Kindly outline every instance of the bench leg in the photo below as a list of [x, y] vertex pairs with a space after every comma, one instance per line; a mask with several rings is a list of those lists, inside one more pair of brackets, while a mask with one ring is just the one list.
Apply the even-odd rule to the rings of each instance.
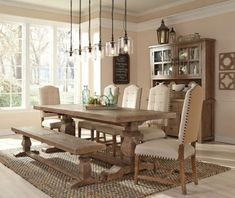
[[75, 183], [71, 185], [71, 188], [75, 188], [87, 185], [92, 184], [99, 182], [100, 181], [96, 179], [91, 176], [92, 169], [91, 168], [90, 159], [91, 158], [86, 155], [80, 155], [79, 158], [79, 162], [80, 160], [78, 167], [80, 181], [76, 181]]
[[[13, 155], [16, 157], [23, 157], [27, 156], [27, 152], [29, 152], [31, 147], [31, 141], [29, 137], [23, 136], [22, 142], [21, 144], [23, 148], [23, 152], [20, 152], [16, 154]], [[30, 151], [36, 154], [39, 154], [39, 152], [37, 151]]]

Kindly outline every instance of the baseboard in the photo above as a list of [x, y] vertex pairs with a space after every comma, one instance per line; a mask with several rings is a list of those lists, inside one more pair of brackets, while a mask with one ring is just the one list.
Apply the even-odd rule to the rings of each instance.
[[0, 129], [0, 136], [12, 135], [16, 133], [13, 132], [9, 129]]
[[232, 144], [235, 144], [235, 138], [233, 138], [222, 136], [216, 136], [215, 134], [215, 141], [220, 142]]

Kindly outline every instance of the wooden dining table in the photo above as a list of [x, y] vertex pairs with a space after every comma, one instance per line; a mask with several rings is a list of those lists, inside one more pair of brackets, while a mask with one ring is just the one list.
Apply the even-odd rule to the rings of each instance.
[[103, 173], [104, 178], [108, 180], [120, 177], [124, 174], [129, 173], [134, 171], [134, 152], [136, 144], [138, 144], [142, 138], [142, 135], [138, 129], [138, 126], [149, 120], [164, 119], [176, 118], [176, 113], [172, 112], [165, 112], [145, 110], [139, 110], [127, 108], [120, 108], [109, 110], [87, 110], [84, 106], [76, 104], [60, 104], [58, 105], [35, 105], [33, 109], [39, 110], [50, 113], [55, 113], [62, 116], [62, 125], [60, 131], [75, 136], [75, 124], [73, 118], [88, 120], [97, 122], [121, 126], [123, 127], [123, 134], [122, 132], [123, 140], [121, 146], [122, 158], [117, 158], [109, 156], [105, 156], [104, 154], [97, 154], [92, 157], [105, 161], [114, 165], [111, 169]]

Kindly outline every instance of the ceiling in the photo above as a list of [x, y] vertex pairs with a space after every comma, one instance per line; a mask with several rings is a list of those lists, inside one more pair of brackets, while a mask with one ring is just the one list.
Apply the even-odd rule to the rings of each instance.
[[[170, 7], [181, 4], [187, 2], [192, 1], [194, 0], [140, 0], [127, 0], [127, 4], [128, 12], [133, 12], [131, 13], [139, 14], [147, 12], [153, 9], [154, 8], [161, 8]], [[27, 7], [27, 6], [39, 8], [46, 8], [50, 9], [57, 10], [69, 11], [70, 5], [70, 0], [7, 0], [7, 3], [13, 5], [18, 5]], [[123, 9], [124, 7], [124, 0], [115, 0], [115, 9]], [[102, 3], [104, 7], [109, 8], [111, 7], [112, 0], [102, 0]], [[87, 10], [88, 6], [88, 0], [82, 0], [82, 11]], [[73, 0], [73, 11], [77, 11], [79, 8], [78, 4], [79, 0]], [[97, 8], [99, 4], [99, 0], [91, 0], [92, 7]], [[0, 2], [4, 2], [6, 0], [0, 0]]]

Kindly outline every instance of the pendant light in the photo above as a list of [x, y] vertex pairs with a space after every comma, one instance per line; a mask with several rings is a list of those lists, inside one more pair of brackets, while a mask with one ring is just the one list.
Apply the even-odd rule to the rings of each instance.
[[99, 16], [99, 43], [94, 45], [93, 48], [93, 59], [95, 60], [99, 59], [103, 57], [103, 48], [101, 38], [101, 18], [102, 4], [102, 0], [100, 0]]
[[133, 41], [129, 36], [128, 38], [127, 31], [127, 0], [125, 0], [125, 12], [124, 25], [124, 29], [125, 33], [124, 37], [119, 38], [118, 41], [118, 46], [119, 52], [120, 54], [124, 54], [133, 53]]
[[80, 58], [82, 53], [81, 42], [81, 0], [79, 0], [79, 47], [78, 51]]
[[113, 28], [113, 24], [114, 8], [114, 0], [112, 0], [112, 35], [111, 40], [110, 42], [106, 42], [106, 55], [109, 56], [118, 56], [117, 48], [117, 44], [114, 40]]
[[89, 42], [88, 46], [84, 47], [84, 60], [86, 61], [90, 60], [88, 59], [91, 58], [92, 47], [91, 44], [91, 0], [89, 0], [89, 12], [88, 27], [88, 42]]
[[73, 62], [73, 52], [74, 54], [72, 42], [73, 38], [72, 29], [72, 0], [70, 0], [70, 43], [69, 50], [65, 51], [67, 52], [69, 56], [68, 57], [68, 62], [71, 63]]

